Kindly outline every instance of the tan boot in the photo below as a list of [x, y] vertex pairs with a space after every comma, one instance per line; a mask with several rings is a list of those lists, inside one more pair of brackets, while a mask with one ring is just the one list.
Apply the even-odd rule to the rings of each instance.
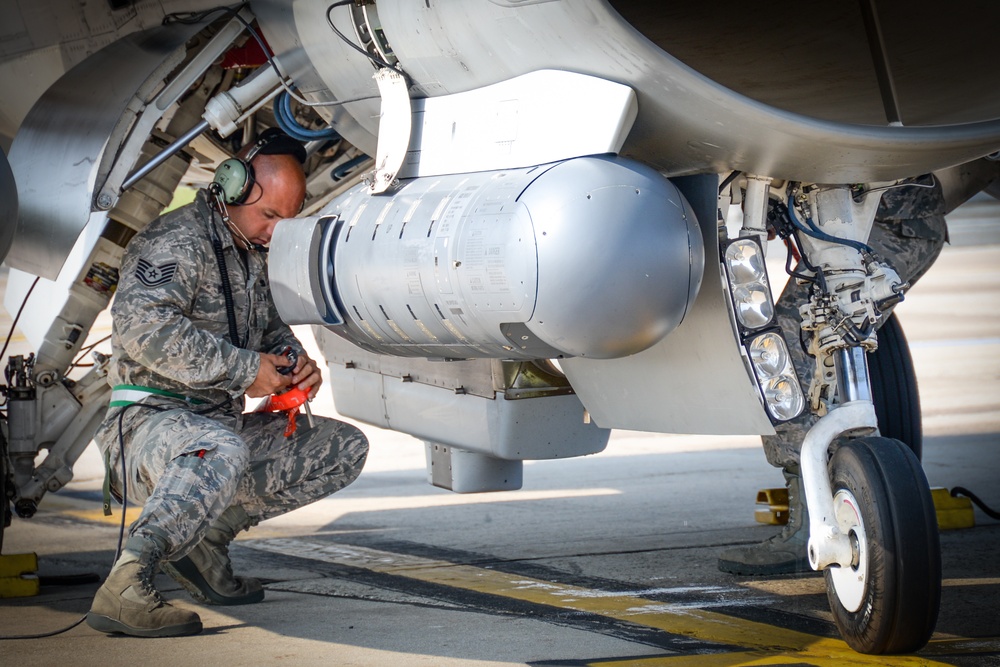
[[807, 510], [801, 490], [801, 480], [797, 471], [784, 471], [788, 488], [789, 504], [789, 521], [778, 534], [760, 543], [746, 547], [737, 547], [724, 551], [718, 559], [718, 567], [721, 571], [733, 574], [751, 576], [770, 576], [774, 575], [812, 572], [808, 559], [807, 547], [809, 531], [809, 520]]
[[126, 548], [104, 583], [98, 591], [86, 620], [88, 625], [98, 631], [109, 633], [118, 633], [140, 637], [168, 637], [190, 635], [200, 633], [203, 627], [198, 614], [173, 607], [163, 599], [152, 584], [158, 562], [158, 550], [151, 546], [135, 548], [137, 538], [130, 538]]
[[232, 606], [255, 603], [264, 599], [264, 591], [260, 582], [256, 579], [248, 577], [238, 577], [234, 575], [228, 552], [228, 546], [238, 532], [248, 528], [256, 522], [240, 507], [234, 506], [229, 508], [210, 526], [203, 539], [185, 556], [173, 562], [161, 563], [162, 570], [183, 586], [195, 600], [207, 604]]

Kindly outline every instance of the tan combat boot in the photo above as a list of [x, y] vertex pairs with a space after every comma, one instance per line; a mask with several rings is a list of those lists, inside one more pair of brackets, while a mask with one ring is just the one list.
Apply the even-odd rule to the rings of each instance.
[[173, 562], [164, 562], [161, 566], [164, 571], [184, 587], [194, 599], [205, 604], [233, 606], [260, 602], [264, 597], [264, 591], [260, 582], [256, 579], [248, 577], [238, 577], [234, 575], [228, 552], [228, 546], [238, 533], [256, 523], [240, 506], [232, 506], [223, 512], [219, 519], [210, 526], [202, 540], [185, 556]]
[[203, 627], [199, 616], [195, 613], [173, 607], [163, 599], [152, 583], [158, 563], [159, 550], [151, 543], [132, 536], [105, 582], [98, 591], [86, 620], [88, 625], [98, 631], [109, 633], [118, 633], [140, 637], [168, 637], [190, 635], [200, 633]]

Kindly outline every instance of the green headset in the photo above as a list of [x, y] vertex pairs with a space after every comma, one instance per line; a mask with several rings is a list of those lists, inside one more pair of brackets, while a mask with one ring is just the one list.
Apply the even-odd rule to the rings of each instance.
[[226, 205], [238, 206], [246, 203], [256, 181], [252, 161], [265, 148], [272, 145], [264, 154], [283, 154], [292, 155], [301, 163], [305, 162], [306, 152], [302, 144], [277, 128], [269, 128], [262, 133], [244, 158], [234, 157], [221, 162], [214, 175], [211, 190]]
[[245, 158], [236, 157], [227, 159], [220, 164], [213, 177], [212, 189], [221, 200], [227, 205], [241, 205], [246, 202], [253, 188], [255, 181], [254, 169], [251, 162], [261, 149], [273, 140], [262, 135], [252, 146]]

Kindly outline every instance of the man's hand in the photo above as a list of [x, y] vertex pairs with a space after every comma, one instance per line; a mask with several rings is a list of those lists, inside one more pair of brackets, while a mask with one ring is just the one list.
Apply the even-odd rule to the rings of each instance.
[[313, 399], [317, 394], [322, 382], [322, 377], [318, 368], [314, 361], [303, 351], [298, 358], [295, 370], [291, 377], [292, 384], [296, 385], [298, 388], [308, 392], [308, 399]]
[[295, 369], [291, 375], [282, 375], [277, 369], [288, 366], [288, 360], [286, 356], [264, 353], [259, 353], [260, 359], [260, 367], [253, 383], [247, 388], [246, 395], [252, 398], [259, 398], [282, 392], [294, 385], [307, 392], [310, 400], [315, 397], [322, 382], [322, 377], [315, 363], [303, 352], [298, 358]]
[[247, 388], [246, 395], [252, 398], [259, 398], [283, 391], [293, 384], [294, 376], [290, 377], [279, 373], [277, 369], [288, 365], [288, 359], [284, 356], [259, 352], [260, 364], [258, 372], [253, 383]]

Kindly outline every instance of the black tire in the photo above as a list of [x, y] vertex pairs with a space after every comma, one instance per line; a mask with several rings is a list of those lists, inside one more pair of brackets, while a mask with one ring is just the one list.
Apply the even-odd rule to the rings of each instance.
[[861, 522], [852, 531], [860, 545], [854, 551], [862, 556], [853, 568], [826, 568], [825, 573], [828, 597], [836, 625], [845, 641], [857, 652], [871, 654], [892, 654], [916, 651], [926, 644], [934, 630], [940, 605], [941, 585], [941, 561], [936, 515], [927, 482], [919, 462], [909, 448], [899, 441], [880, 437], [868, 437], [847, 442], [838, 447], [831, 459], [830, 469], [837, 508]]
[[867, 355], [872, 392], [880, 433], [884, 437], [901, 441], [913, 451], [918, 460], [922, 460], [922, 429], [920, 403], [916, 376], [908, 344], [897, 316], [893, 312], [877, 332], [878, 346], [876, 351]]
[[6, 529], [10, 524], [12, 518], [10, 506], [10, 501], [7, 494], [10, 487], [8, 460], [8, 451], [6, 438], [4, 434], [5, 428], [4, 424], [4, 428], [0, 428], [0, 554], [3, 553], [4, 534]]

